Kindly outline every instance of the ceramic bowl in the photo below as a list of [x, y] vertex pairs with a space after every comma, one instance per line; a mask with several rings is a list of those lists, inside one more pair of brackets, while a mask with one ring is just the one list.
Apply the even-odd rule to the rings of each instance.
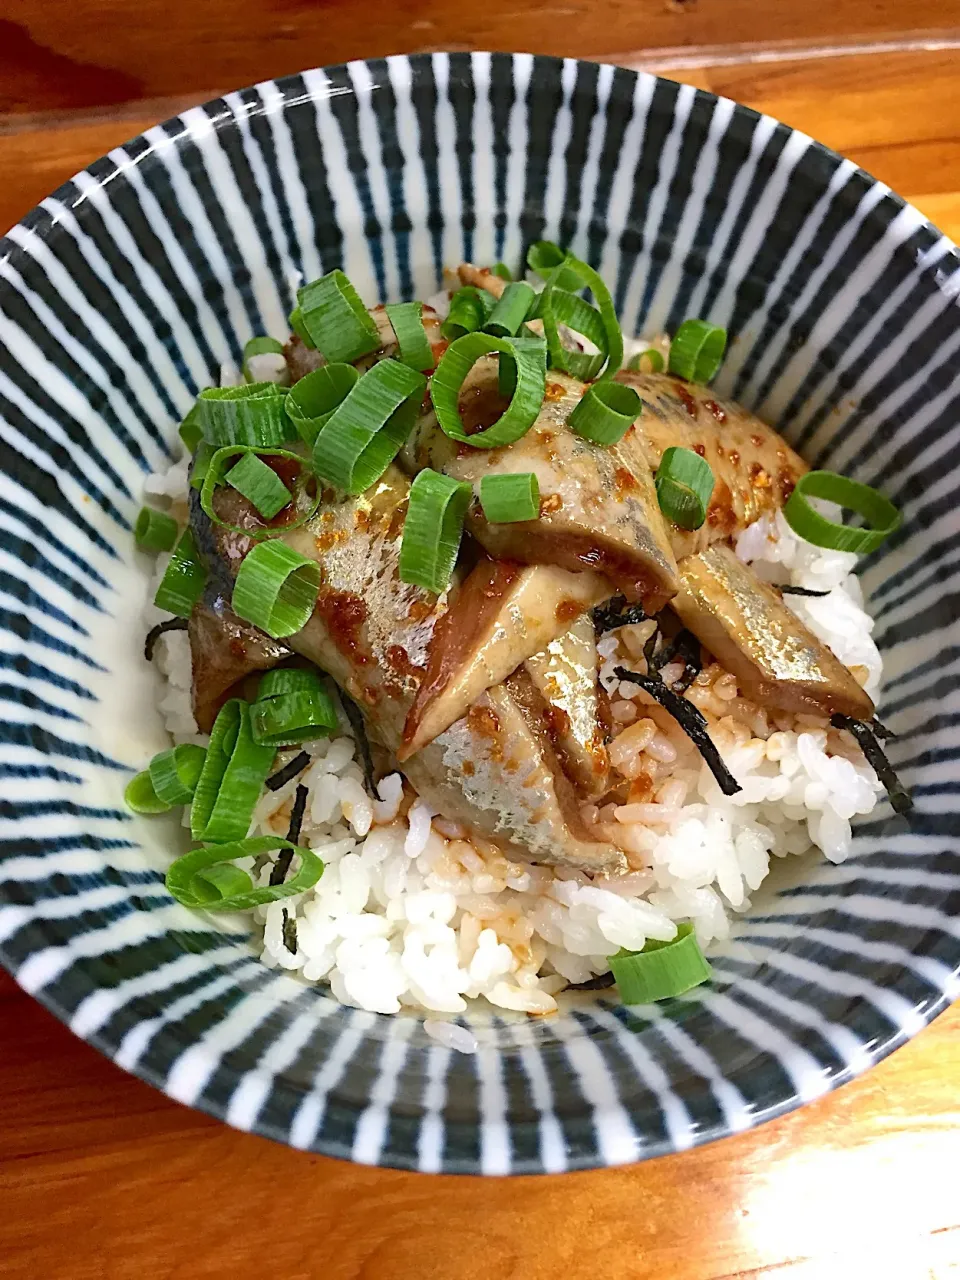
[[[295, 1147], [406, 1169], [496, 1174], [556, 1171], [634, 1161], [748, 1128], [846, 1082], [914, 1034], [957, 994], [960, 965], [960, 631], [959, 265], [957, 251], [923, 216], [857, 167], [779, 122], [689, 87], [607, 66], [518, 55], [438, 55], [360, 62], [259, 85], [193, 109], [111, 152], [43, 202], [0, 242], [0, 806], [0, 957], [24, 988], [114, 1061], [184, 1102]], [[474, 1014], [482, 1049], [467, 1057], [431, 1041], [417, 1017], [362, 1013], [258, 963], [241, 924], [190, 913], [166, 894], [161, 873], [183, 837], [175, 822], [134, 820], [121, 803], [130, 767], [164, 745], [137, 615], [148, 587], [130, 535], [145, 476], [168, 462], [182, 413], [252, 333], [285, 333], [295, 280], [342, 266], [369, 303], [431, 294], [446, 263], [521, 259], [526, 244], [543, 236], [569, 244], [610, 282], [626, 332], [669, 330], [692, 314], [727, 327], [732, 345], [717, 385], [778, 426], [809, 460], [881, 487], [904, 510], [904, 525], [862, 569], [887, 669], [881, 715], [898, 733], [890, 753], [918, 802], [909, 822], [882, 811], [858, 828], [853, 855], [841, 866], [801, 858], [738, 920], [735, 941], [717, 953], [713, 984], [655, 1008], [624, 1008], [605, 996], [553, 1019], [513, 1022]]]

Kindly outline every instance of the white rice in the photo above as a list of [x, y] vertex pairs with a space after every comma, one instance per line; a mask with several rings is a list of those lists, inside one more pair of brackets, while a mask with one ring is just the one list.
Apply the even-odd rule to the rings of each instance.
[[[612, 674], [616, 664], [638, 665], [650, 623], [610, 632], [600, 640], [601, 681], [610, 695], [617, 732], [609, 750], [615, 770], [633, 783], [627, 804], [583, 805], [583, 816], [599, 838], [612, 840], [624, 850], [630, 869], [611, 879], [511, 862], [491, 843], [473, 839], [412, 794], [398, 773], [379, 780], [376, 799], [366, 794], [350, 731], [305, 745], [312, 762], [301, 776], [260, 798], [249, 834], [286, 834], [297, 785], [309, 788], [301, 840], [322, 857], [326, 871], [313, 890], [254, 912], [263, 961], [328, 986], [344, 1004], [386, 1014], [410, 1007], [431, 1013], [424, 1029], [441, 1044], [465, 1053], [477, 1049], [474, 1033], [450, 1021], [481, 997], [494, 1007], [537, 1015], [553, 1013], [561, 989], [607, 971], [609, 954], [675, 935], [676, 921], [690, 919], [704, 948], [730, 937], [732, 917], [746, 910], [775, 858], [803, 854], [815, 845], [829, 861], [841, 863], [851, 849], [851, 818], [872, 812], [883, 788], [851, 738], [817, 716], [772, 713], [741, 697], [734, 677], [714, 663], [700, 674], [688, 694], [707, 716], [711, 735], [743, 790], [726, 798], [689, 739], [641, 688]], [[735, 549], [766, 580], [830, 591], [823, 598], [783, 597], [806, 624], [847, 664], [871, 695], [879, 688], [882, 668], [850, 554], [819, 549], [797, 538], [780, 514], [759, 521], [740, 535]], [[174, 741], [202, 741], [192, 714], [190, 649], [185, 631], [159, 638], [156, 665], [166, 680], [159, 707]], [[186, 489], [185, 463], [147, 481], [147, 493], [170, 498], [176, 510]], [[283, 943], [288, 914], [296, 923], [296, 953]], [[163, 616], [150, 605], [143, 620], [148, 628]], [[297, 752], [280, 753], [278, 768]], [[664, 668], [667, 681], [681, 671]]]

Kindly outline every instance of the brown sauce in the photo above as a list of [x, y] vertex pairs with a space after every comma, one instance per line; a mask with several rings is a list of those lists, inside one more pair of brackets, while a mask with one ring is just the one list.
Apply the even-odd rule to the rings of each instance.
[[343, 653], [360, 665], [367, 665], [371, 660], [369, 654], [363, 650], [360, 634], [360, 630], [367, 617], [367, 607], [362, 597], [354, 593], [323, 588], [318, 597], [316, 609], [323, 619], [334, 642]]
[[714, 400], [712, 399], [704, 401], [704, 407], [710, 412], [717, 422], [722, 424], [727, 421], [727, 416], [726, 412], [721, 405]]
[[634, 475], [627, 469], [623, 467], [617, 467], [614, 474], [615, 495], [619, 501], [627, 494], [634, 491], [639, 490], [640, 486]]
[[569, 599], [560, 601], [556, 607], [555, 614], [557, 622], [565, 622], [572, 621], [578, 617], [583, 611], [583, 605], [575, 600]]
[[475, 704], [468, 712], [466, 718], [471, 729], [477, 735], [493, 739], [499, 735], [501, 728], [500, 720], [496, 712], [492, 707], [479, 704]]

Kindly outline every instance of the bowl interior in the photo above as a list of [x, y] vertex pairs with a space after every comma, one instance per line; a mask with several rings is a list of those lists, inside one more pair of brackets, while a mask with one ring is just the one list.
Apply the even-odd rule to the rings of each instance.
[[[852, 165], [777, 122], [684, 86], [590, 63], [483, 54], [388, 59], [311, 73], [232, 94], [148, 131], [61, 188], [0, 243], [0, 552], [4, 735], [0, 772], [5, 840], [0, 872], [0, 955], [22, 984], [117, 1061], [180, 1099], [292, 1144], [365, 1161], [431, 1170], [525, 1172], [624, 1162], [747, 1127], [844, 1081], [915, 1032], [958, 990], [960, 879], [957, 860], [958, 651], [950, 637], [959, 613], [958, 261], [955, 249], [915, 211]], [[446, 263], [520, 261], [527, 243], [544, 236], [568, 243], [610, 282], [626, 332], [673, 330], [685, 316], [700, 315], [728, 328], [731, 349], [716, 385], [776, 425], [811, 461], [880, 487], [904, 510], [904, 526], [862, 570], [886, 667], [881, 715], [899, 734], [890, 754], [919, 803], [909, 822], [883, 815], [863, 823], [843, 866], [803, 857], [779, 868], [716, 959], [713, 984], [655, 1009], [626, 1009], [601, 996], [542, 1023], [471, 1013], [482, 1051], [466, 1058], [431, 1042], [414, 1016], [383, 1017], [349, 1009], [256, 961], [242, 919], [213, 922], [172, 902], [161, 876], [182, 836], [174, 820], [134, 820], [121, 805], [127, 772], [165, 744], [137, 619], [149, 579], [129, 535], [146, 474], [166, 464], [191, 401], [253, 333], [285, 334], [297, 281], [342, 266], [368, 303], [430, 295]]]

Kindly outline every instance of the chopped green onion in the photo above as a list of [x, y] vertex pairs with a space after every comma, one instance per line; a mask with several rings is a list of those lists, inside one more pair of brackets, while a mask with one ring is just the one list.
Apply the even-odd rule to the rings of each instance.
[[[250, 539], [257, 541], [299, 528], [313, 516], [319, 504], [321, 495], [318, 491], [307, 505], [298, 508], [299, 513], [294, 519], [285, 521], [280, 529], [273, 526], [252, 527], [248, 524], [236, 524], [223, 520], [217, 512], [214, 503], [216, 488], [226, 481], [225, 471], [228, 461], [238, 455], [256, 457], [268, 470], [272, 470], [261, 459], [277, 457], [294, 462], [301, 468], [306, 468], [305, 459], [300, 455], [284, 449], [258, 449], [248, 446], [226, 446], [213, 454], [206, 465], [200, 490], [201, 508], [211, 521], [219, 527], [244, 534]], [[288, 505], [291, 500], [289, 492], [274, 471], [277, 482], [288, 495], [284, 505]], [[274, 494], [279, 498], [279, 488]], [[235, 466], [230, 475], [237, 471]], [[275, 492], [271, 484], [270, 491]]]
[[428, 468], [418, 473], [411, 486], [408, 509], [404, 525], [399, 560], [399, 573], [401, 580], [440, 595], [446, 588], [456, 560], [462, 535], [463, 523], [472, 492], [469, 483], [456, 481]]
[[508, 282], [513, 282], [513, 275], [509, 268], [502, 262], [498, 262], [490, 269], [493, 274]]
[[179, 435], [184, 445], [189, 453], [194, 453], [203, 436], [203, 432], [199, 420], [199, 408], [196, 401], [181, 423], [179, 429]]
[[182, 744], [159, 753], [151, 761], [148, 770], [156, 796], [169, 807], [187, 804], [192, 800], [202, 769], [206, 754], [205, 748], [194, 744]]
[[727, 335], [724, 329], [699, 319], [688, 319], [682, 323], [673, 338], [670, 347], [668, 365], [668, 371], [690, 382], [705, 384], [710, 382], [719, 370], [726, 349]]
[[546, 281], [564, 290], [576, 290], [582, 287], [576, 273], [567, 269], [568, 254], [552, 241], [539, 241], [532, 244], [528, 250], [526, 259], [528, 267], [536, 274]]
[[531, 286], [527, 282], [520, 281], [509, 284], [495, 305], [484, 326], [485, 332], [501, 337], [516, 335], [528, 314], [536, 296]]
[[264, 447], [282, 445], [289, 437], [289, 426], [284, 409], [286, 390], [271, 382], [258, 382], [235, 387], [208, 388], [201, 393], [198, 400], [199, 418], [206, 441], [219, 446], [236, 444]]
[[[563, 300], [563, 292], [557, 280], [549, 281], [542, 297], [540, 309], [553, 361], [556, 347], [565, 352], [564, 358], [570, 363], [572, 355], [579, 355], [581, 361], [592, 358], [580, 353], [571, 353], [562, 348], [557, 335], [550, 333], [554, 319], [581, 333], [597, 346], [605, 358], [602, 378], [612, 378], [620, 368], [623, 360], [623, 338], [612, 297], [602, 277], [587, 263], [570, 255], [566, 256], [564, 270], [572, 272], [578, 277], [577, 289], [588, 288], [593, 295], [595, 306], [587, 309], [598, 315], [603, 329], [603, 339], [598, 341], [590, 333], [597, 332], [596, 322], [592, 317], [587, 321], [587, 312], [578, 308], [571, 320], [562, 321], [558, 313], [571, 306]], [[587, 328], [579, 327], [585, 323]], [[588, 305], [577, 299], [584, 306]]]
[[341, 270], [336, 269], [321, 278], [307, 284], [298, 291], [298, 298], [302, 325], [319, 351], [331, 362], [351, 362], [375, 350], [382, 344], [377, 324], [364, 306], [351, 282]]
[[251, 374], [249, 364], [250, 358], [264, 355], [278, 355], [283, 356], [284, 350], [283, 344], [276, 339], [268, 336], [258, 336], [248, 340], [244, 347], [243, 352], [242, 371], [245, 379], [249, 384], [257, 380]]
[[137, 544], [142, 550], [156, 552], [169, 551], [174, 545], [177, 539], [178, 527], [177, 521], [167, 514], [145, 506], [139, 513], [134, 528], [134, 535]]
[[380, 477], [395, 457], [411, 432], [421, 405], [426, 385], [424, 375], [394, 360], [378, 362], [364, 374], [320, 430], [313, 447], [313, 464], [317, 475], [332, 485], [350, 494], [361, 494]]
[[[323, 862], [312, 851], [280, 837], [267, 836], [241, 839], [211, 847], [192, 850], [175, 861], [167, 871], [166, 887], [175, 899], [189, 908], [219, 911], [245, 911], [302, 893], [317, 883], [323, 872]], [[289, 855], [296, 854], [300, 861], [299, 871], [289, 882], [274, 885], [255, 886], [249, 874], [240, 868], [230, 867], [234, 859], [256, 857], [272, 851], [284, 851]]]
[[408, 302], [387, 305], [384, 309], [396, 336], [400, 359], [402, 363], [417, 371], [424, 371], [432, 369], [436, 362], [422, 320], [422, 302]]
[[181, 534], [154, 598], [155, 607], [179, 616], [188, 618], [203, 592], [207, 577], [207, 572], [200, 562], [192, 532], [188, 526]]
[[[783, 510], [784, 517], [798, 536], [815, 545], [831, 549], [861, 554], [873, 551], [900, 526], [901, 516], [897, 508], [884, 496], [869, 486], [829, 471], [810, 471], [799, 479]], [[868, 527], [858, 527], [840, 524], [823, 515], [810, 504], [809, 498], [823, 499], [833, 502], [862, 516]]]
[[[649, 348], [643, 352], [635, 354], [629, 361], [626, 367], [631, 371], [657, 374], [663, 372], [665, 368], [665, 361], [661, 352], [653, 348]], [[646, 361], [646, 368], [643, 367]]]
[[288, 324], [292, 333], [306, 346], [312, 350], [316, 349], [313, 341], [303, 322], [303, 317], [301, 308], [297, 305], [288, 317]]
[[[537, 339], [499, 338], [483, 333], [471, 333], [453, 341], [442, 356], [431, 383], [431, 393], [438, 421], [445, 434], [451, 438], [474, 447], [489, 448], [511, 444], [522, 437], [535, 421], [544, 400], [546, 380], [542, 344]], [[508, 408], [494, 424], [483, 430], [467, 435], [460, 416], [459, 394], [465, 380], [476, 361], [494, 352], [506, 355], [515, 366], [516, 385]]]
[[713, 473], [708, 463], [694, 451], [683, 447], [670, 447], [663, 453], [655, 478], [658, 502], [665, 515], [682, 528], [693, 530], [700, 528], [704, 522], [715, 482]]
[[275, 748], [257, 743], [252, 736], [249, 703], [231, 698], [221, 709], [214, 724], [202, 769], [194, 792], [190, 815], [191, 833], [194, 839], [217, 844], [243, 839], [248, 831], [253, 811], [274, 760]]
[[471, 286], [463, 286], [452, 295], [448, 315], [441, 325], [441, 337], [451, 341], [481, 329], [494, 308], [495, 302], [489, 293]]
[[269, 466], [253, 451], [243, 453], [240, 459], [224, 476], [224, 481], [245, 497], [265, 520], [271, 520], [292, 501], [292, 495], [274, 470]]
[[526, 331], [513, 339], [514, 351], [509, 353], [501, 352], [498, 358], [498, 392], [504, 399], [511, 399], [516, 389], [517, 381], [517, 366], [514, 352], [519, 351], [536, 354], [545, 374], [548, 366], [548, 352], [545, 339], [539, 335]]
[[127, 785], [124, 792], [124, 800], [127, 806], [133, 813], [143, 815], [154, 815], [167, 812], [172, 806], [157, 796], [149, 770], [145, 770], [136, 774]]
[[604, 446], [615, 444], [622, 439], [642, 411], [642, 401], [634, 389], [619, 383], [604, 380], [589, 386], [568, 417], [568, 424], [581, 437]]
[[341, 362], [326, 365], [305, 375], [292, 386], [286, 399], [286, 412], [293, 422], [299, 435], [307, 444], [312, 445], [322, 427], [347, 396], [359, 379], [361, 373], [355, 366]]
[[195, 453], [190, 473], [190, 487], [201, 491], [209, 466], [210, 462], [217, 451], [216, 447], [201, 438]]
[[291, 693], [312, 692], [322, 687], [319, 676], [315, 671], [294, 667], [279, 667], [266, 672], [261, 678], [258, 690], [258, 700], [262, 701], [266, 699]]
[[669, 942], [650, 939], [640, 952], [622, 951], [610, 958], [610, 966], [619, 988], [622, 1001], [625, 1005], [648, 1004], [678, 996], [710, 979], [712, 970], [701, 952], [691, 923], [678, 925], [676, 937]]
[[539, 514], [539, 484], [535, 473], [522, 473], [487, 475], [483, 477], [480, 484], [480, 501], [486, 520], [492, 523], [508, 523], [535, 519]]
[[302, 629], [313, 612], [321, 580], [320, 566], [278, 539], [274, 538], [256, 544], [242, 561], [235, 581], [232, 599], [233, 611], [242, 619], [251, 623], [275, 639], [286, 637]]
[[[543, 324], [551, 365], [582, 381], [590, 381], [598, 375], [609, 353], [608, 338], [600, 312], [577, 295], [549, 285], [540, 296], [538, 312]], [[599, 350], [594, 354], [573, 350], [563, 345], [559, 329], [561, 325], [583, 336]]]
[[325, 690], [318, 688], [312, 691], [280, 694], [255, 703], [251, 709], [251, 724], [254, 738], [258, 742], [276, 747], [296, 745], [305, 741], [324, 736], [337, 729], [338, 721], [334, 704]]

